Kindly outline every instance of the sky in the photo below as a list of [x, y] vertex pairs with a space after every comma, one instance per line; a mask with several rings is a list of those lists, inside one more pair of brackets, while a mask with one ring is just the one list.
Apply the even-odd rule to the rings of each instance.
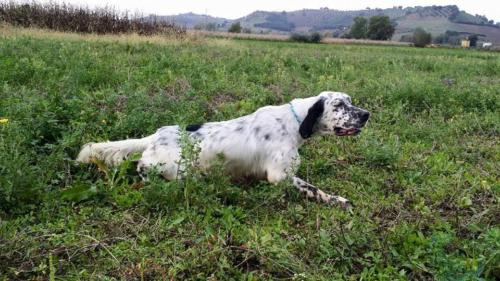
[[453, 1], [441, 0], [374, 0], [370, 1], [352, 0], [266, 0], [239, 1], [223, 0], [201, 1], [203, 0], [88, 0], [39, 0], [39, 2], [62, 2], [93, 7], [102, 7], [108, 5], [123, 11], [127, 10], [133, 13], [137, 12], [145, 14], [170, 15], [191, 12], [232, 19], [240, 18], [256, 10], [273, 11], [290, 11], [299, 10], [305, 8], [317, 9], [321, 7], [327, 7], [331, 9], [344, 10], [352, 10], [363, 9], [367, 7], [374, 8], [387, 8], [395, 6], [404, 6], [457, 5], [460, 9], [472, 14], [476, 14], [485, 15], [488, 19], [492, 19], [496, 22], [500, 22], [500, 1], [490, 0], [457, 0]]

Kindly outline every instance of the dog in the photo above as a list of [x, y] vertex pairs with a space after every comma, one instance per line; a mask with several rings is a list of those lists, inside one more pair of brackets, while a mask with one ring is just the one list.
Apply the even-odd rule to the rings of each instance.
[[223, 159], [223, 167], [228, 174], [235, 178], [248, 177], [264, 179], [273, 185], [288, 179], [302, 193], [308, 197], [324, 203], [335, 204], [345, 207], [349, 205], [348, 199], [342, 197], [328, 194], [303, 180], [295, 176], [300, 161], [298, 149], [308, 139], [314, 135], [325, 135], [350, 136], [358, 134], [368, 121], [370, 112], [353, 105], [350, 97], [346, 93], [325, 91], [316, 96], [295, 99], [287, 104], [275, 106], [265, 106], [248, 115], [227, 121], [215, 122], [187, 126], [184, 130], [178, 126], [163, 126], [153, 134], [144, 138], [98, 143], [89, 143], [84, 145], [77, 158], [78, 162], [89, 163], [94, 158], [100, 159], [109, 165], [117, 165], [133, 153], [143, 152], [137, 164], [137, 171], [142, 175], [154, 166], [166, 180], [174, 180], [184, 177], [181, 161], [181, 139], [183, 135], [197, 144], [199, 151], [197, 167], [205, 171], [211, 167], [221, 154]]

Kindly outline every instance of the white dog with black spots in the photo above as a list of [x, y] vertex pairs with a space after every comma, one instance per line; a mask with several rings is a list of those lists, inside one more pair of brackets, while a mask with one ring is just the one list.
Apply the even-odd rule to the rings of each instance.
[[[323, 92], [316, 96], [296, 99], [287, 104], [275, 106], [265, 106], [248, 115], [227, 121], [205, 123], [201, 125], [190, 125], [185, 128], [186, 135], [199, 146], [199, 151], [197, 167], [207, 171], [221, 154], [226, 172], [233, 177], [253, 177], [259, 179], [264, 179], [273, 184], [288, 180], [303, 194], [320, 202], [335, 203], [343, 207], [348, 206], [348, 200], [342, 197], [328, 194], [314, 186], [295, 176], [300, 161], [298, 149], [307, 139], [316, 134], [320, 135], [333, 134], [340, 136], [348, 136], [358, 134], [369, 118], [369, 112], [352, 105], [351, 99], [347, 94], [338, 92]], [[177, 126], [166, 126], [159, 129], [153, 134], [144, 138], [100, 143], [88, 143], [83, 147], [76, 160], [80, 162], [89, 163], [94, 158], [99, 159], [110, 165], [117, 165], [133, 153], [142, 152], [142, 158], [138, 161], [137, 170], [142, 174], [154, 167], [168, 180], [175, 180], [183, 176], [181, 164], [181, 128]]]

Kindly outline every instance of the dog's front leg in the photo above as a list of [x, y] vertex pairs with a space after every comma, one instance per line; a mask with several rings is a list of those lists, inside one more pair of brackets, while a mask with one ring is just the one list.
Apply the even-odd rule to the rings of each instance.
[[328, 194], [316, 187], [297, 177], [293, 177], [293, 183], [295, 187], [299, 190], [299, 192], [303, 193], [309, 198], [315, 199], [319, 202], [330, 204], [337, 204], [342, 208], [346, 209], [350, 207], [349, 201], [342, 197]]

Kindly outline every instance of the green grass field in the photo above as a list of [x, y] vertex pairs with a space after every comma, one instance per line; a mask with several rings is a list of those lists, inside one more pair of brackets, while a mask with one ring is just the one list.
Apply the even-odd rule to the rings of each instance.
[[[281, 42], [193, 38], [175, 40], [156, 38], [79, 36], [2, 28], [0, 38], [0, 280], [229, 280], [409, 280], [497, 280], [500, 276], [500, 138], [500, 54], [465, 50], [349, 45], [315, 45]], [[113, 140], [149, 135], [162, 125], [224, 120], [247, 114], [264, 105], [285, 103], [294, 98], [316, 95], [325, 89], [348, 92], [356, 104], [371, 111], [373, 117], [362, 134], [353, 138], [314, 137], [300, 150], [303, 160], [298, 174], [324, 190], [350, 199], [355, 204], [351, 212], [309, 201], [288, 184], [272, 186], [264, 182], [234, 183], [218, 172], [204, 178], [195, 171], [184, 182], [166, 182], [157, 177], [143, 185], [129, 161], [116, 169], [92, 165], [78, 165], [73, 161], [82, 144], [90, 141]]]

